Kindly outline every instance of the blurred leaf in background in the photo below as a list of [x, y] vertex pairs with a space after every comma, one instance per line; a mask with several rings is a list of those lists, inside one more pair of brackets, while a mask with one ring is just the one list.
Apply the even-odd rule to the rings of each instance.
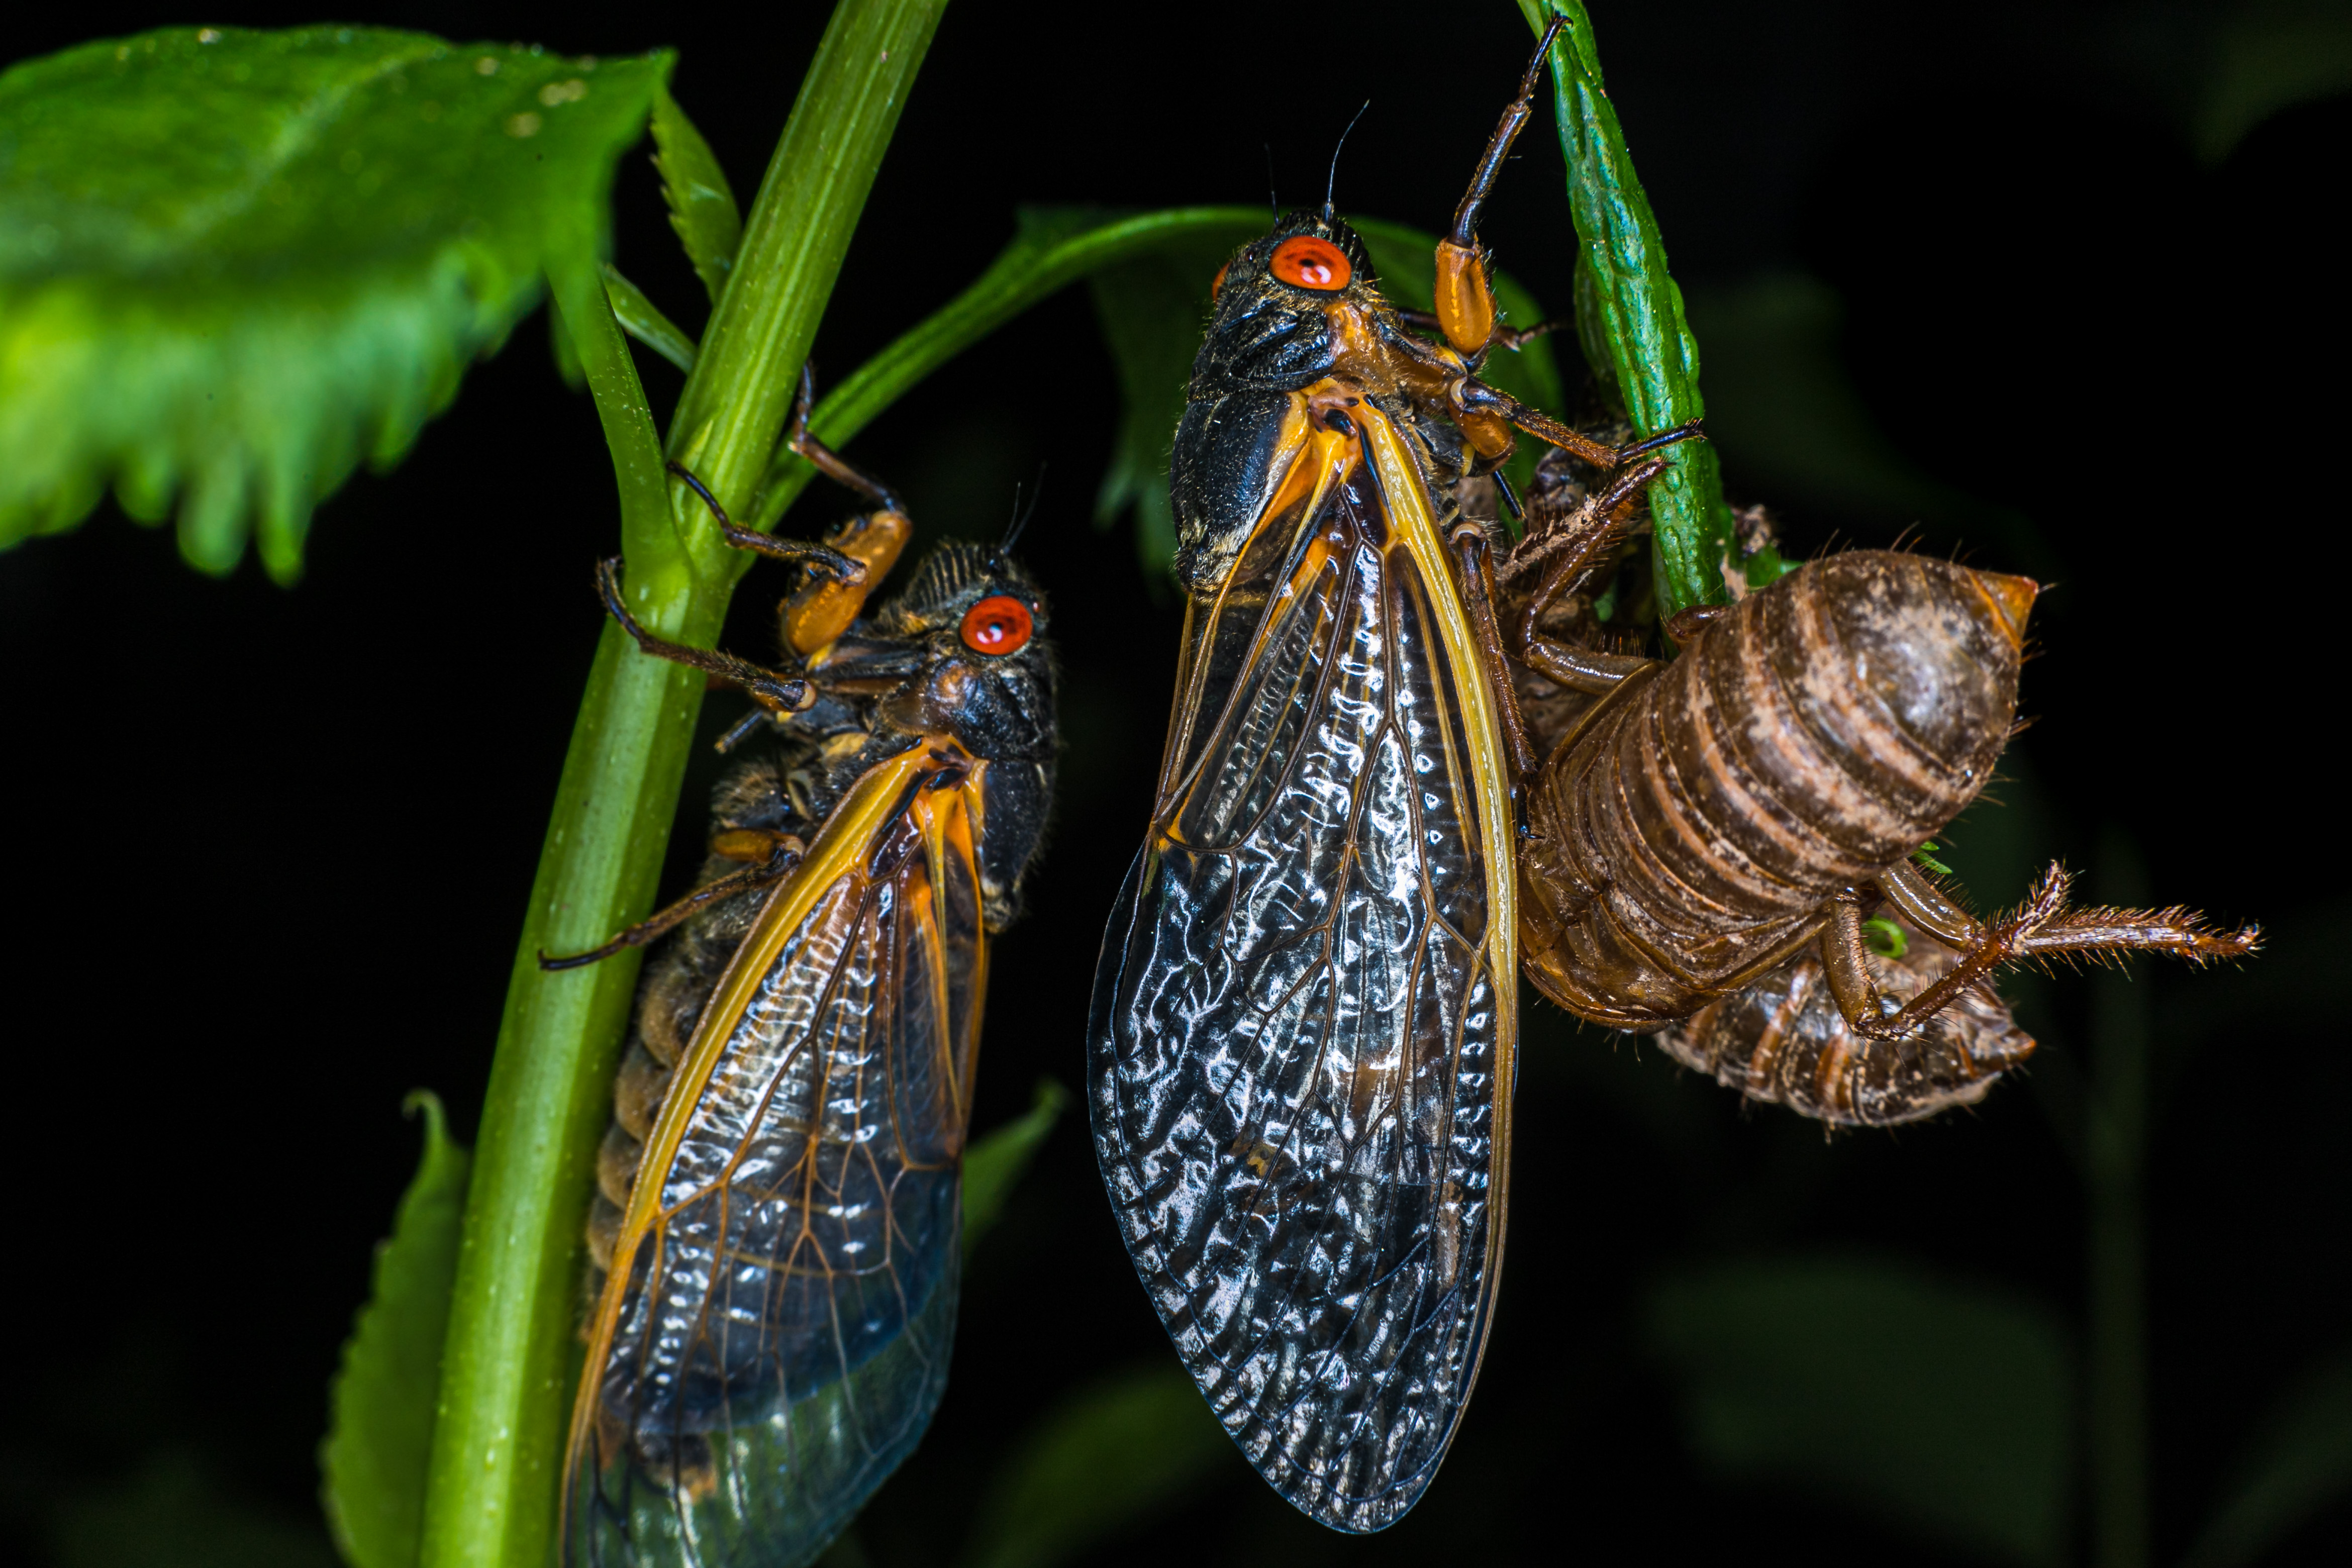
[[1900, 453], [1866, 410], [1839, 358], [1842, 304], [1828, 284], [1803, 272], [1783, 270], [1762, 273], [1738, 285], [1695, 288], [1687, 294], [1688, 319], [1706, 349], [1709, 440], [1721, 448], [1741, 500], [1763, 499], [1780, 513], [1822, 508], [1833, 517], [1893, 531], [1921, 521], [1997, 546], [2004, 567], [2047, 579], [2055, 574], [2054, 558], [2029, 521], [2013, 511], [1974, 499], [1930, 479]]
[[125, 513], [158, 523], [177, 506], [182, 553], [203, 571], [229, 572], [255, 535], [265, 568], [281, 583], [297, 577], [311, 510], [364, 459], [383, 468], [399, 460], [427, 419], [452, 401], [467, 362], [494, 352], [536, 300], [550, 254], [604, 245], [614, 160], [638, 134], [671, 58], [572, 58], [510, 46], [458, 46], [420, 34], [322, 26], [286, 32], [177, 28], [85, 46], [10, 68], [0, 84], [0, 544], [74, 526], [111, 486]]
[[1235, 1449], [1181, 1365], [1164, 1357], [1081, 1390], [1061, 1402], [1034, 1426], [995, 1474], [961, 1563], [967, 1568], [1047, 1568], [1071, 1560], [1136, 1525], [1224, 1466], [1239, 1473]]
[[397, 1206], [391, 1237], [377, 1248], [370, 1300], [361, 1310], [330, 1392], [331, 1428], [320, 1452], [323, 1509], [338, 1546], [353, 1568], [406, 1568], [416, 1560], [441, 1361], [469, 1170], [468, 1152], [449, 1139], [443, 1108], [436, 1096], [420, 1090], [404, 1109], [425, 1119], [424, 1148], [417, 1172]]
[[974, 1141], [966, 1152], [962, 1172], [963, 1250], [967, 1261], [982, 1237], [1002, 1215], [1004, 1205], [1068, 1103], [1068, 1090], [1050, 1077], [1038, 1083], [1031, 1110]]
[[2352, 1490], [2352, 1351], [2345, 1351], [2315, 1366], [2283, 1394], [2255, 1435], [2215, 1517], [2185, 1558], [2186, 1568], [2234, 1568], [2254, 1562]]
[[2352, 8], [2336, 0], [2254, 0], [2229, 10], [2203, 54], [2209, 73], [2196, 111], [2192, 135], [2199, 156], [2209, 164], [2220, 164], [2244, 136], [2264, 120], [2284, 109], [2352, 90]]
[[244, 1501], [221, 1485], [202, 1459], [185, 1449], [173, 1448], [152, 1455], [131, 1479], [118, 1488], [77, 1491], [57, 1500], [49, 1517], [49, 1545], [57, 1568], [333, 1568], [335, 1552], [315, 1521]]
[[2075, 1377], [2064, 1332], [2053, 1312], [2000, 1291], [1943, 1280], [1903, 1264], [1867, 1258], [1790, 1258], [1709, 1267], [1673, 1277], [1653, 1290], [1646, 1310], [1648, 1342], [1680, 1387], [1687, 1438], [1702, 1462], [1729, 1479], [1852, 1505], [1951, 1549], [1995, 1562], [2055, 1565], [2066, 1554]]
[[1096, 504], [1096, 523], [1106, 528], [1133, 507], [1138, 555], [1148, 581], [1157, 585], [1168, 583], [1176, 543], [1167, 479], [1173, 433], [1183, 412], [1186, 387], [1212, 308], [1210, 285], [1233, 252], [1263, 231], [1264, 225], [1240, 217], [1228, 233], [1202, 233], [1149, 255], [1102, 269], [1090, 281], [1095, 309], [1118, 374], [1123, 405], [1118, 433]]

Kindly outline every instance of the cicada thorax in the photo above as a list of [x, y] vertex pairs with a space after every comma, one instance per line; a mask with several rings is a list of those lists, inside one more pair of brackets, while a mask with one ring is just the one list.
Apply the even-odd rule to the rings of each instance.
[[[565, 1533], [569, 1562], [612, 1565], [811, 1562], [921, 1436], [944, 1386], [960, 1274], [960, 1163], [969, 1130], [990, 936], [1011, 920], [1051, 801], [1055, 676], [1035, 584], [998, 552], [951, 542], [928, 555], [901, 593], [870, 611], [866, 597], [906, 539], [905, 516], [892, 503], [833, 532], [824, 579], [806, 582], [780, 607], [787, 669], [742, 666], [775, 748], [730, 769], [714, 795], [709, 858], [698, 891], [613, 944], [628, 945], [675, 926], [648, 965], [620, 1074], [590, 1223], [589, 1359], [574, 1418]], [[624, 620], [647, 651], [709, 668], [712, 656], [661, 643]], [[834, 455], [816, 448], [825, 470], [886, 496]]]
[[1587, 710], [1547, 761], [1527, 800], [1529, 836], [1520, 853], [1528, 975], [1547, 995], [1587, 1019], [1633, 1027], [1670, 1023], [1780, 963], [1821, 931], [1832, 897], [1899, 865], [1983, 788], [2013, 726], [2023, 626], [2034, 585], [1919, 555], [1854, 551], [1815, 562], [1730, 608], [1671, 662], [1637, 671]]
[[[1752, 1100], [1777, 1104], [1832, 1125], [1884, 1126], [1916, 1121], [1982, 1100], [2001, 1073], [2022, 1063], [2036, 1048], [1989, 982], [1966, 987], [1914, 1035], [1897, 1041], [1864, 1037], [1846, 1024], [1819, 957], [1808, 952], [1780, 965], [1653, 1037], [1670, 1057]], [[1953, 970], [1960, 956], [1897, 918], [1891, 921], [1906, 942], [1899, 957], [1874, 953], [1870, 961], [1883, 994], [1906, 1003]]]

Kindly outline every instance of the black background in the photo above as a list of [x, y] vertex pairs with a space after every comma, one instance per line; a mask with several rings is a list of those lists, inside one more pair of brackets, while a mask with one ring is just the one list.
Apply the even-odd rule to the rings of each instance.
[[[2192, 7], [1601, 5], [1595, 16], [1612, 90], [1706, 346], [1705, 304], [1766, 273], [1826, 279], [1843, 310], [1835, 362], [1904, 462], [1946, 501], [1891, 513], [1826, 489], [1763, 490], [1726, 431], [1729, 487], [1783, 511], [1793, 552], [1889, 541], [1903, 525], [2047, 578], [2018, 763], [2031, 833], [2081, 865], [2133, 846], [2157, 897], [2269, 923], [2294, 997], [2246, 977], [2150, 975], [2158, 1017], [2208, 1021], [2170, 1034], [2151, 1181], [2157, 1543], [2166, 1561], [2195, 1532], [2246, 1429], [2286, 1376], [2341, 1342], [2352, 1299], [2339, 1258], [2352, 1204], [2338, 873], [2344, 291], [2329, 231], [2352, 142], [2346, 100], [2286, 109], [2208, 166], [2189, 138], [2216, 14]], [[588, 569], [616, 538], [611, 475], [588, 400], [562, 387], [535, 324], [486, 365], [393, 474], [360, 477], [320, 510], [302, 584], [204, 579], [107, 506], [75, 532], [0, 554], [0, 873], [14, 1260], [1, 1497], [9, 1547], [40, 1560], [59, 1529], [177, 1455], [241, 1510], [305, 1519], [327, 1380], [416, 1145], [401, 1095], [435, 1088], [470, 1141], [523, 901], [598, 624]], [[1367, 1543], [1317, 1532], [1233, 1464], [1101, 1561], [1660, 1558], [1801, 1552], [1822, 1563], [1940, 1557], [1822, 1504], [1711, 1482], [1685, 1454], [1667, 1387], [1634, 1348], [1637, 1291], [1675, 1261], [1828, 1245], [1875, 1247], [2081, 1310], [2081, 1189], [2035, 1086], [2003, 1085], [1977, 1115], [1835, 1143], [1530, 1005], [1509, 1265], [1484, 1382], [1446, 1472], [1406, 1524]], [[1338, 175], [1340, 207], [1441, 227], [1528, 46], [1512, 6], [1033, 7], [966, 0], [947, 14], [818, 339], [820, 369], [841, 374], [963, 286], [1007, 239], [1016, 204], [1248, 202], [1318, 195], [1333, 137], [1369, 96]], [[1143, 820], [1172, 662], [1176, 611], [1147, 592], [1126, 534], [1087, 522], [1118, 403], [1085, 292], [1068, 292], [947, 367], [851, 448], [899, 484], [926, 528], [992, 534], [1018, 480], [1052, 460], [1030, 542], [1067, 664], [1066, 794], [1028, 919], [999, 945], [978, 1125], [1016, 1113], [1042, 1074], [1078, 1086], [1085, 1001], [1101, 920]], [[868, 1516], [877, 1561], [944, 1561], [1008, 1440], [1068, 1387], [1167, 1352], [1101, 1202], [1080, 1119], [1057, 1131], [971, 1280], [954, 1384], [931, 1439]], [[535, 39], [571, 51], [682, 50], [674, 86], [749, 200], [825, 18], [821, 5], [714, 12], [400, 4], [364, 18], [469, 39]], [[1538, 118], [1485, 228], [1507, 268], [1564, 306], [1572, 250], [1556, 142]], [[619, 263], [689, 327], [699, 300], [639, 152], [617, 188]], [[281, 26], [314, 17], [258, 5], [212, 17], [88, 4], [10, 20], [11, 58], [174, 21]], [[2085, 1037], [2082, 993], [2058, 986], [2030, 1018], [2059, 1056]], [[762, 655], [776, 579], [754, 575], [729, 626], [730, 647]], [[2352, 1529], [2341, 1508], [2274, 1560], [2343, 1561]], [[846, 503], [817, 490], [786, 526], [807, 532]], [[658, 410], [679, 378], [640, 355]]]

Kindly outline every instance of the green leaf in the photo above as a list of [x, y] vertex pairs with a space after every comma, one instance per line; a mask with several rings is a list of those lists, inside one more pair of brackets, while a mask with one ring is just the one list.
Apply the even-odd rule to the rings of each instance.
[[424, 1117], [424, 1147], [417, 1171], [396, 1209], [391, 1236], [376, 1251], [370, 1298], [359, 1314], [330, 1391], [331, 1426], [320, 1453], [324, 1512], [343, 1556], [353, 1568], [409, 1568], [416, 1560], [440, 1364], [469, 1167], [467, 1152], [449, 1140], [442, 1104], [428, 1091], [410, 1095], [404, 1110]]
[[1948, 1551], [1996, 1562], [2054, 1565], [2064, 1554], [2074, 1375], [2063, 1331], [2048, 1310], [1988, 1289], [1948, 1282], [1900, 1264], [1862, 1257], [1727, 1265], [1683, 1274], [1653, 1291], [1647, 1305], [1647, 1340], [1680, 1384], [1687, 1436], [1702, 1460], [1729, 1479], [1843, 1502], [1935, 1541]]
[[1180, 1365], [1165, 1356], [1098, 1384], [1067, 1397], [1027, 1434], [988, 1484], [984, 1507], [960, 1562], [966, 1568], [1052, 1568], [1142, 1521], [1235, 1458], [1234, 1447]]
[[996, 1223], [1011, 1193], [1068, 1104], [1069, 1095], [1060, 1083], [1050, 1077], [1039, 1080], [1031, 1110], [973, 1142], [965, 1153], [962, 1171], [962, 1248], [968, 1261], [981, 1239]]
[[601, 244], [614, 161], [640, 129], [669, 55], [598, 61], [506, 46], [459, 46], [414, 33], [326, 26], [279, 32], [177, 28], [82, 47], [10, 68], [0, 84], [0, 543], [73, 526], [110, 486], [131, 516], [157, 522], [177, 507], [182, 552], [206, 572], [230, 571], [255, 533], [265, 567], [282, 583], [297, 576], [311, 510], [364, 459], [388, 467], [455, 395], [467, 363], [494, 351], [537, 299], [540, 276], [553, 251]]
[[[1685, 319], [1680, 293], [1668, 271], [1663, 240], [1604, 89], [1591, 27], [1580, 0], [1519, 0], [1521, 10], [1539, 35], [1556, 14], [1569, 20], [1550, 49], [1558, 129], [1568, 166], [1570, 205], [1580, 242], [1579, 318], [1597, 321], [1609, 357], [1596, 367], [1613, 386], [1638, 434], [1651, 436], [1703, 415], [1697, 347]], [[1734, 521], [1722, 496], [1717, 455], [1705, 442], [1686, 442], [1670, 449], [1670, 464], [1649, 491], [1661, 618], [1695, 605], [1728, 599], [1721, 568], [1733, 551]]]
[[669, 320], [648, 298], [609, 262], [601, 268], [609, 305], [623, 331], [680, 369], [691, 372], [698, 348], [693, 338]]
[[2185, 1568], [2231, 1568], [2254, 1562], [2305, 1522], [2352, 1492], [2352, 1350], [2342, 1351], [2305, 1372], [2281, 1397], [2256, 1433], [2222, 1505], [2184, 1560]]
[[[651, 904], [703, 689], [695, 673], [643, 654], [609, 621], [601, 636], [527, 908], [486, 1097], [451, 1307], [419, 1562], [422, 1568], [545, 1568], [552, 1552], [571, 1389], [580, 1372], [577, 1292], [595, 1151], [610, 1116], [608, 1090], [637, 968], [626, 958], [556, 974], [537, 968], [539, 951], [579, 952], [640, 917]], [[846, 247], [940, 16], [944, 0], [842, 0], [803, 82], [684, 393], [667, 444], [741, 517], [772, 452]], [[668, 485], [644, 400], [594, 261], [576, 247], [550, 268], [614, 457], [621, 497], [625, 595], [640, 621], [658, 635], [703, 647], [715, 637], [743, 563], [683, 488]]]
[[651, 125], [657, 150], [656, 157], [671, 223], [714, 303], [719, 298], [741, 239], [742, 225], [736, 198], [709, 144], [664, 86], [654, 99]]

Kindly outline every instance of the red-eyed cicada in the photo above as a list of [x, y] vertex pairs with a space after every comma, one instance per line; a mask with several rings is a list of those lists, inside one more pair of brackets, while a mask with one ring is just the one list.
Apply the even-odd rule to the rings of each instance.
[[1517, 930], [1509, 700], [1483, 584], [1485, 531], [1461, 519], [1455, 489], [1509, 454], [1515, 426], [1608, 465], [1692, 432], [1613, 451], [1487, 387], [1476, 374], [1498, 331], [1475, 220], [1538, 79], [1532, 65], [1438, 251], [1437, 313], [1426, 321], [1400, 315], [1380, 294], [1365, 247], [1329, 210], [1295, 212], [1226, 263], [1171, 456], [1178, 573], [1189, 597], [1178, 686], [1150, 826], [1110, 919], [1090, 1023], [1091, 1108], [1099, 1161], [1130, 1257], [1183, 1360], [1241, 1449], [1281, 1494], [1319, 1521], [1355, 1532], [1381, 1529], [1411, 1508], [1440, 1464], [1475, 1378], [1499, 1276], [1516, 1048]]
[[909, 535], [900, 503], [805, 436], [805, 390], [793, 447], [877, 503], [816, 547], [729, 528], [730, 542], [803, 563], [808, 578], [781, 608], [787, 669], [660, 642], [629, 618], [608, 563], [601, 577], [607, 605], [647, 653], [711, 670], [751, 693], [779, 734], [778, 754], [740, 763], [718, 788], [709, 860], [700, 889], [593, 953], [552, 963], [587, 962], [677, 928], [643, 981], [589, 1226], [595, 1299], [572, 1435], [565, 1526], [567, 1561], [575, 1564], [786, 1568], [812, 1561], [917, 1442], [944, 1390], [959, 1288], [961, 1162], [969, 1128], [990, 938], [1011, 920], [1047, 812], [1055, 763], [1054, 673], [1038, 587], [998, 550], [948, 542], [927, 556], [904, 591], [866, 616], [866, 600]]

